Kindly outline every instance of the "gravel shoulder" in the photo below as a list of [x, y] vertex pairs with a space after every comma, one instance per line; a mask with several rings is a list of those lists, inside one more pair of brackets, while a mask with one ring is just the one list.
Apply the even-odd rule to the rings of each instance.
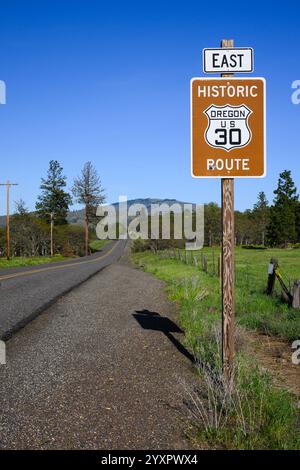
[[176, 324], [177, 316], [173, 305], [166, 299], [163, 282], [123, 262], [118, 262], [109, 266], [63, 297], [7, 341], [7, 366], [0, 366], [0, 449], [180, 449], [192, 447], [184, 438], [185, 414], [183, 407], [184, 392], [182, 382], [194, 382], [191, 359], [182, 345], [182, 334]]

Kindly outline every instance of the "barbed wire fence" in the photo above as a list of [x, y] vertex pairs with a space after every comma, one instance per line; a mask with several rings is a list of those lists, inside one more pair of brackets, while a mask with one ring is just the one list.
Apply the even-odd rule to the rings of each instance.
[[198, 269], [212, 276], [221, 277], [221, 254], [216, 254], [213, 249], [210, 254], [192, 250], [186, 250], [177, 248], [173, 248], [164, 250], [159, 250], [155, 253], [162, 259], [172, 259], [180, 261], [187, 265], [193, 266]]

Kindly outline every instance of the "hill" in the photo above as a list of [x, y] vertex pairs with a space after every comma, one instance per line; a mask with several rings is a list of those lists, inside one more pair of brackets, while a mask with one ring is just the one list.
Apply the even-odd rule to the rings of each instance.
[[[134, 199], [127, 201], [128, 208], [135, 204], [143, 204], [146, 208], [149, 215], [151, 210], [151, 205], [156, 204], [163, 205], [161, 204], [166, 204], [171, 207], [173, 204], [179, 204], [182, 208], [183, 205], [189, 203], [185, 202], [179, 201], [175, 199], [166, 199], [144, 198]], [[84, 209], [80, 210], [70, 211], [68, 218], [69, 223], [76, 224], [84, 224]], [[118, 213], [118, 203], [111, 204], [116, 207], [116, 212]], [[195, 206], [193, 203], [193, 208]]]
[[[182, 208], [183, 205], [189, 203], [185, 202], [179, 201], [175, 199], [166, 199], [144, 198], [137, 199], [127, 200], [128, 207], [129, 207], [135, 204], [143, 204], [146, 208], [150, 215], [151, 205], [154, 204], [166, 204], [171, 207], [173, 204], [179, 204]], [[80, 225], [84, 223], [84, 209], [79, 210], [74, 210], [69, 212], [68, 217], [68, 222], [71, 224], [78, 224]], [[6, 216], [2, 215], [0, 218], [0, 227], [4, 227], [6, 224]], [[117, 210], [118, 208], [118, 202], [111, 205], [115, 206]], [[193, 206], [194, 209], [194, 203]]]

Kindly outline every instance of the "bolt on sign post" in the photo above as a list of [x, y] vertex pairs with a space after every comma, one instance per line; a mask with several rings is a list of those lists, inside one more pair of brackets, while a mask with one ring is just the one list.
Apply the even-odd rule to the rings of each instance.
[[265, 127], [265, 78], [255, 78], [233, 77], [233, 73], [253, 72], [253, 50], [249, 48], [233, 48], [233, 40], [223, 40], [219, 49], [203, 49], [203, 70], [207, 73], [220, 73], [222, 78], [192, 78], [191, 83], [191, 167], [192, 177], [199, 178], [221, 178], [222, 204], [222, 335], [223, 368], [225, 379], [232, 384], [234, 361], [234, 318], [235, 314], [234, 303], [235, 298], [234, 289], [234, 178], [253, 178], [264, 177], [266, 172]]

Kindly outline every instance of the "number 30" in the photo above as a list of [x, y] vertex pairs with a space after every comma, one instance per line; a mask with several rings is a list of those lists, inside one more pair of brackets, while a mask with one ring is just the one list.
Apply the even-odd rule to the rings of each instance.
[[215, 140], [215, 144], [218, 145], [223, 146], [221, 145], [226, 145], [229, 140], [229, 145], [240, 145], [241, 143], [241, 129], [236, 128], [234, 129], [216, 129], [215, 132], [218, 137], [219, 138]]

